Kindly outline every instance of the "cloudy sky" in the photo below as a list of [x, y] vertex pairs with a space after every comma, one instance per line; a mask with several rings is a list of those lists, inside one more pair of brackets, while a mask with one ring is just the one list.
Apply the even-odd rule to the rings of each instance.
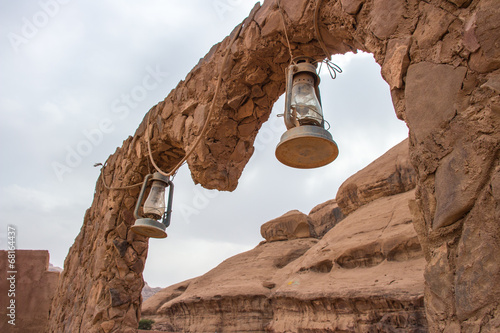
[[[250, 11], [256, 0], [187, 0], [183, 1], [151, 0], [138, 1], [124, 0], [83, 1], [79, 0], [52, 0], [14, 1], [0, 0], [0, 139], [2, 162], [0, 177], [0, 249], [7, 249], [7, 225], [17, 228], [17, 248], [22, 249], [49, 249], [53, 265], [62, 267], [66, 255], [81, 227], [85, 210], [90, 206], [99, 170], [92, 164], [105, 161], [137, 127], [146, 112], [165, 97], [214, 44], [222, 40]], [[274, 150], [285, 127], [278, 115], [283, 109], [283, 97], [276, 103], [269, 121], [264, 125], [256, 139], [255, 152], [244, 171], [237, 189], [233, 192], [208, 191], [193, 184], [187, 166], [183, 166], [176, 177], [172, 225], [167, 229], [168, 239], [151, 239], [144, 277], [151, 286], [166, 286], [204, 273], [228, 257], [254, 247], [261, 241], [260, 225], [295, 208], [307, 214], [316, 205], [333, 198], [342, 182], [407, 136], [407, 126], [396, 118], [387, 84], [381, 79], [380, 68], [369, 54], [334, 56], [344, 72], [334, 81], [323, 71], [321, 88], [325, 118], [332, 126], [331, 132], [341, 151], [338, 159], [326, 167], [310, 170], [299, 170], [283, 166], [274, 158]], [[116, 113], [116, 105], [124, 106], [124, 98], [137, 88], [151, 72], [162, 73], [144, 90], [144, 94], [126, 106], [126, 112]], [[66, 163], [71, 151], [84, 151], [63, 174], [57, 167]], [[90, 135], [100, 129], [101, 135]]]

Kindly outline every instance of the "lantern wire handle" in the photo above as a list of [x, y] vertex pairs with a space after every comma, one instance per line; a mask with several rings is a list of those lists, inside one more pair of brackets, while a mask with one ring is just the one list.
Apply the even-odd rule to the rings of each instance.
[[330, 76], [332, 79], [336, 79], [337, 73], [339, 73], [339, 74], [343, 72], [341, 68], [338, 65], [327, 59], [321, 62], [320, 61], [320, 66], [318, 70], [318, 73], [320, 73], [322, 68], [322, 64], [325, 63], [329, 72]]

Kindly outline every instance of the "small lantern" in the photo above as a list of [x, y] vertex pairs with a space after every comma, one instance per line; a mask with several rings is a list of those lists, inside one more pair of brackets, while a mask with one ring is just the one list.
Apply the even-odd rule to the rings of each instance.
[[320, 80], [312, 59], [306, 57], [296, 58], [295, 63], [287, 68], [285, 110], [284, 115], [287, 131], [281, 136], [281, 140], [276, 149], [275, 155], [280, 162], [290, 167], [306, 169], [320, 167], [329, 164], [338, 157], [338, 148], [330, 133], [325, 129], [319, 87]]
[[[157, 238], [166, 238], [167, 236], [165, 230], [170, 224], [173, 194], [174, 185], [170, 179], [157, 172], [153, 174], [149, 174], [145, 177], [134, 212], [134, 216], [136, 220], [134, 224], [131, 228], [132, 231], [143, 236]], [[143, 211], [144, 217], [139, 216], [139, 209], [144, 196], [147, 185], [151, 179], [152, 183], [149, 195], [143, 205]], [[165, 207], [165, 190], [167, 186], [170, 187], [167, 205]]]

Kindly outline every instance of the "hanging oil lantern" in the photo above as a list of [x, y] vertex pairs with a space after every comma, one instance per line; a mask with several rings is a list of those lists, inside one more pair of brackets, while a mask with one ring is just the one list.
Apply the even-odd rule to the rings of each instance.
[[[155, 238], [167, 238], [167, 235], [165, 231], [170, 224], [172, 208], [173, 191], [174, 187], [172, 181], [158, 172], [153, 173], [155, 174], [149, 174], [145, 177], [134, 212], [134, 216], [136, 220], [134, 224], [131, 228], [132, 231], [143, 236]], [[152, 181], [150, 192], [143, 206], [143, 216], [139, 216], [139, 210], [149, 181]], [[165, 191], [166, 187], [169, 187], [169, 194], [167, 204], [165, 207]]]
[[299, 57], [287, 68], [286, 79], [286, 92], [284, 117], [287, 130], [282, 136], [275, 153], [278, 160], [282, 163], [290, 167], [307, 169], [320, 167], [329, 164], [338, 157], [338, 148], [330, 133], [324, 128], [325, 122], [323, 116], [319, 87], [320, 80], [313, 59], [306, 57]]

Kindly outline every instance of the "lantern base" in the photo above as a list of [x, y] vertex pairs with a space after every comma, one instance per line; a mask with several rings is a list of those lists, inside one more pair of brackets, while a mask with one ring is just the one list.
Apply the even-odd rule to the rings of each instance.
[[136, 220], [134, 224], [130, 229], [137, 234], [148, 237], [157, 238], [167, 238], [167, 235], [165, 231], [166, 227], [164, 224], [153, 219], [147, 218], [142, 218]]
[[338, 148], [330, 133], [322, 127], [310, 125], [303, 125], [287, 130], [281, 137], [280, 143], [277, 145], [275, 155], [280, 162], [291, 167], [305, 169], [321, 167], [330, 163], [336, 159], [338, 155]]

